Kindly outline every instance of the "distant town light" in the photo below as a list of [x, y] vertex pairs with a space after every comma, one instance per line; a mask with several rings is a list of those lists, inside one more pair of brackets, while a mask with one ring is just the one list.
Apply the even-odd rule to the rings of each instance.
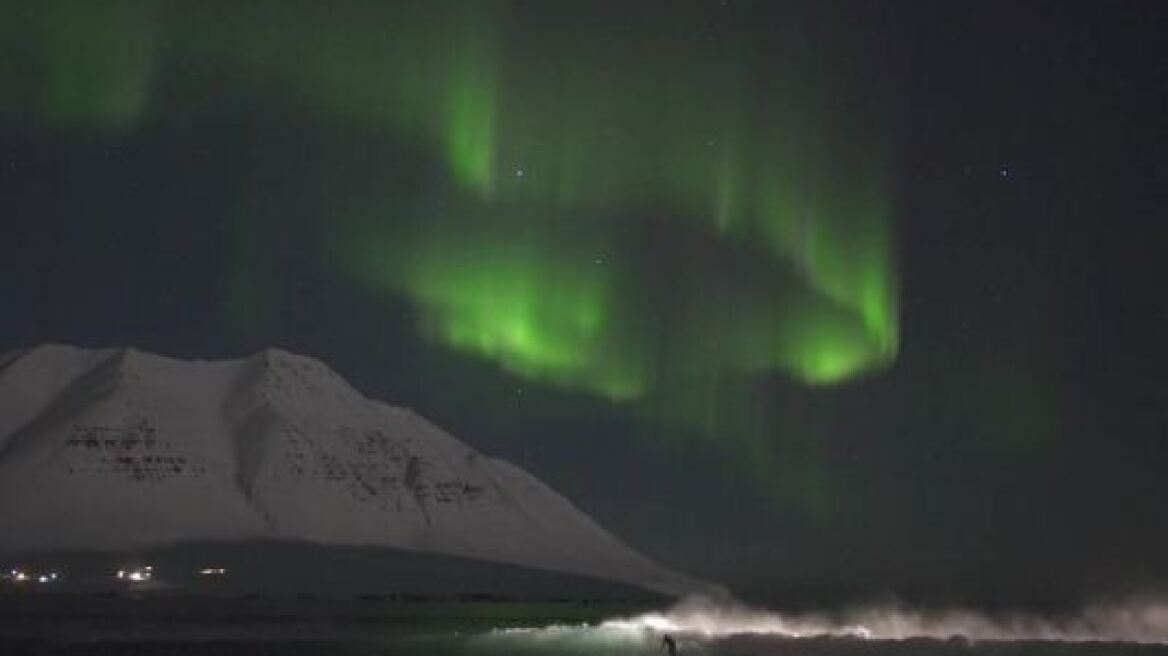
[[199, 570], [198, 573], [202, 576], [224, 576], [226, 573], [226, 569], [221, 567], [213, 567], [211, 568], [204, 568]]
[[12, 568], [0, 574], [0, 583], [11, 583], [20, 584], [28, 582], [45, 583], [49, 583], [57, 580], [61, 577], [56, 571], [44, 571], [26, 570], [19, 568]]
[[132, 582], [144, 582], [152, 580], [154, 575], [154, 568], [151, 566], [143, 566], [134, 568], [117, 570], [116, 577], [120, 580], [126, 580]]

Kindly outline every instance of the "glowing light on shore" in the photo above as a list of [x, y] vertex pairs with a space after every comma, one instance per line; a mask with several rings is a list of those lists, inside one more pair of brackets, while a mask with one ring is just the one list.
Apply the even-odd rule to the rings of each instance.
[[116, 579], [137, 583], [151, 581], [154, 577], [154, 568], [151, 566], [140, 567], [127, 569], [119, 569], [116, 573]]

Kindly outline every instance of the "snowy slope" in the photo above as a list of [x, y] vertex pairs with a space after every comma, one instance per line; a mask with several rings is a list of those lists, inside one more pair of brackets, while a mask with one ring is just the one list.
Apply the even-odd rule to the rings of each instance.
[[609, 579], [674, 594], [701, 591], [707, 586], [661, 568], [621, 543], [562, 497], [522, 469], [481, 454], [410, 411], [367, 399], [319, 361], [271, 349], [239, 361], [180, 361], [129, 349], [87, 350], [58, 344], [0, 355], [0, 550], [27, 550], [63, 548], [126, 549], [190, 540], [241, 540], [267, 538], [342, 544], [380, 545], [518, 564]]

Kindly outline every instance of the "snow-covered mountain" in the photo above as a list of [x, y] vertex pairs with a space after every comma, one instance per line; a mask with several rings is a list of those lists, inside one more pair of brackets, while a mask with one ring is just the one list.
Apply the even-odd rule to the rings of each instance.
[[513, 464], [482, 455], [411, 411], [367, 399], [319, 361], [271, 348], [243, 360], [181, 361], [130, 349], [83, 349], [57, 344], [0, 355], [0, 550], [67, 549], [123, 550], [194, 540], [295, 540], [329, 544], [378, 545], [509, 563], [612, 580], [673, 594], [702, 591], [706, 585], [662, 568], [623, 544], [549, 487]]

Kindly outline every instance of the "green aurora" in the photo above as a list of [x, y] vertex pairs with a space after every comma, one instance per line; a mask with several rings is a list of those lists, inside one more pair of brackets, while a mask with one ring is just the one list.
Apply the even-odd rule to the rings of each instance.
[[[169, 112], [195, 112], [202, 97], [175, 84], [160, 92], [166, 68], [184, 66], [208, 78], [229, 77], [250, 90], [302, 106], [326, 124], [343, 124], [424, 154], [442, 179], [405, 200], [336, 199], [321, 205], [318, 229], [326, 255], [360, 283], [416, 305], [424, 338], [497, 366], [518, 377], [623, 403], [657, 423], [708, 437], [743, 435], [757, 452], [768, 429], [756, 382], [778, 374], [814, 386], [839, 383], [889, 367], [898, 351], [897, 283], [885, 132], [864, 107], [863, 84], [849, 72], [848, 56], [799, 15], [777, 34], [754, 26], [750, 2], [722, 15], [717, 8], [681, 7], [669, 18], [629, 10], [616, 24], [611, 13], [583, 6], [568, 12], [476, 0], [353, 6], [336, 13], [323, 3], [143, 3], [45, 2], [38, 8], [39, 34], [7, 34], [25, 53], [0, 69], [16, 99], [0, 117], [53, 129], [119, 133], [147, 127]], [[717, 38], [704, 36], [717, 18]]]
[[[861, 132], [791, 66], [748, 76], [750, 34], [743, 34], [734, 53], [714, 45], [696, 56], [688, 41], [702, 19], [682, 14], [667, 28], [645, 24], [601, 40], [578, 28], [590, 19], [584, 10], [575, 20], [542, 21], [539, 30], [522, 29], [530, 16], [492, 21], [452, 20], [445, 39], [433, 24], [422, 30], [428, 43], [446, 43], [445, 57], [428, 58], [387, 78], [383, 88], [353, 87], [327, 100], [370, 94], [355, 104], [367, 119], [419, 131], [441, 154], [453, 187], [444, 210], [409, 217], [413, 229], [378, 232], [376, 216], [351, 228], [342, 258], [364, 279], [410, 297], [427, 309], [426, 335], [462, 351], [492, 360], [513, 373], [622, 400], [642, 399], [660, 388], [664, 370], [702, 384], [729, 374], [782, 372], [810, 384], [834, 383], [886, 367], [897, 352], [896, 284], [890, 216], [878, 136]], [[376, 116], [374, 98], [420, 87], [417, 77], [439, 84], [408, 96], [432, 122], [418, 126], [388, 114]], [[348, 42], [351, 60], [375, 56], [381, 39]], [[705, 252], [670, 252], [677, 240], [704, 245]], [[644, 283], [666, 270], [672, 280], [653, 290]], [[508, 30], [541, 35], [523, 40], [504, 38]]]

